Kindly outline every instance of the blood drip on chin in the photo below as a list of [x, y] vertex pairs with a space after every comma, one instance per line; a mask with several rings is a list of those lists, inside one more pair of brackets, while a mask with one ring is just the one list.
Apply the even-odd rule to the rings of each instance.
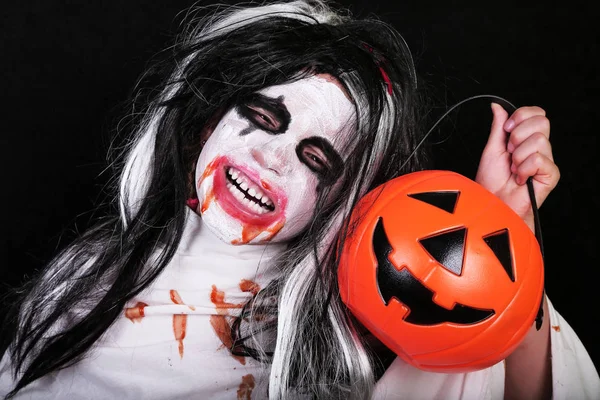
[[147, 304], [142, 302], [138, 302], [134, 307], [126, 308], [125, 311], [125, 317], [131, 320], [133, 324], [134, 323], [137, 322], [141, 323], [142, 318], [145, 316], [144, 313], [144, 308], [149, 305]]
[[270, 241], [283, 227], [285, 224], [285, 219], [277, 222], [273, 225], [269, 227], [258, 226], [251, 224], [243, 224], [242, 229], [242, 239], [234, 239], [231, 243], [235, 245], [244, 244], [248, 243], [259, 235], [264, 232], [268, 232], [270, 234], [268, 236], [261, 240], [261, 243]]

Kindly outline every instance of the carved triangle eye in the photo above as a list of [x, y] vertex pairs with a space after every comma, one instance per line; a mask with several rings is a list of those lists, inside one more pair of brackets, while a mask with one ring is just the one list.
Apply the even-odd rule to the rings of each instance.
[[420, 243], [431, 256], [446, 269], [455, 274], [460, 276], [462, 272], [464, 257], [465, 242], [467, 230], [466, 228], [462, 228], [444, 232], [428, 238], [419, 240]]
[[514, 267], [512, 261], [512, 254], [510, 248], [510, 244], [509, 233], [507, 229], [502, 230], [483, 237], [483, 239], [497, 257], [512, 282], [515, 282], [515, 278]]
[[456, 206], [460, 193], [459, 191], [442, 191], [438, 192], [427, 192], [411, 194], [407, 195], [410, 197], [428, 204], [443, 210], [449, 213], [454, 213]]

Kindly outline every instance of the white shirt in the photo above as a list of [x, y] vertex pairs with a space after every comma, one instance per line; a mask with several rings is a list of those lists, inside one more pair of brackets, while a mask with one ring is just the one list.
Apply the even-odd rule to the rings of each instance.
[[[221, 242], [203, 225], [199, 216], [190, 211], [182, 240], [173, 259], [153, 284], [128, 304], [124, 312], [95, 345], [89, 356], [75, 365], [38, 379], [17, 394], [14, 400], [33, 399], [49, 399], [89, 400], [102, 399], [170, 400], [185, 399], [266, 399], [269, 367], [249, 357], [234, 357], [228, 350], [230, 316], [239, 313], [239, 306], [249, 300], [257, 287], [263, 287], [276, 275], [272, 268], [268, 268], [272, 260], [282, 249], [281, 245], [232, 246]], [[504, 399], [504, 366], [502, 362], [484, 370], [468, 373], [450, 374], [423, 372], [397, 358], [377, 384], [373, 398], [378, 400], [405, 399], [413, 400], [426, 399]], [[600, 379], [586, 350], [573, 330], [548, 301], [551, 331], [553, 399], [600, 399]], [[7, 393], [14, 383], [9, 374], [10, 367], [5, 356], [0, 371], [0, 395]]]
[[[253, 291], [267, 284], [274, 276], [273, 268], [269, 269], [273, 256], [282, 250], [282, 244], [235, 246], [224, 243], [213, 235], [197, 214], [189, 211], [182, 239], [175, 255], [155, 282], [130, 302], [122, 314], [94, 346], [90, 354], [74, 366], [40, 378], [19, 392], [14, 399], [124, 399], [146, 400], [159, 399], [213, 399], [260, 398], [265, 398], [269, 368], [250, 357], [234, 357], [227, 347], [231, 315], [238, 315], [241, 306], [253, 296]], [[0, 395], [7, 393], [13, 384], [5, 356], [0, 378]]]

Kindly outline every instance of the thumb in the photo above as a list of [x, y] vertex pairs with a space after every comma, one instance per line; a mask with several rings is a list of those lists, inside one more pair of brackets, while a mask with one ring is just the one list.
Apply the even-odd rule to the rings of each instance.
[[491, 107], [493, 115], [492, 123], [489, 137], [484, 151], [491, 151], [501, 153], [505, 152], [506, 148], [508, 133], [503, 128], [503, 127], [509, 116], [502, 106], [496, 103], [491, 103]]

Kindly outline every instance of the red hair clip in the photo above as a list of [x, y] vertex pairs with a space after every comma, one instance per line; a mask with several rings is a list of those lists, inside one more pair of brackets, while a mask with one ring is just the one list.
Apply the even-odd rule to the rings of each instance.
[[363, 42], [362, 44], [364, 48], [368, 50], [374, 57], [376, 61], [376, 65], [377, 65], [379, 69], [383, 79], [387, 87], [388, 94], [392, 96], [393, 90], [393, 88], [391, 80], [389, 76], [385, 70], [382, 66], [382, 61], [381, 61], [379, 56], [375, 53], [373, 47], [368, 44]]

